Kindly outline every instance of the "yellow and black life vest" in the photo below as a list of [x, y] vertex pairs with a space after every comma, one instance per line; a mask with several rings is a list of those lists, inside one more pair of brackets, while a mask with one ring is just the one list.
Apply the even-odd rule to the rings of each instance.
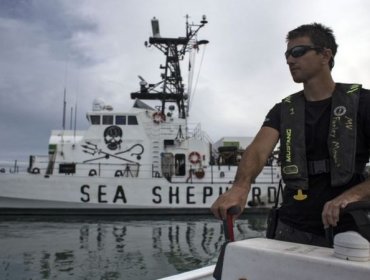
[[[332, 97], [331, 111], [328, 138], [328, 146], [330, 158], [321, 161], [323, 167], [327, 166], [327, 170], [331, 175], [331, 186], [341, 186], [349, 182], [356, 170], [355, 157], [356, 153], [357, 121], [358, 102], [361, 89], [361, 85], [355, 84], [337, 84], [337, 88]], [[306, 156], [305, 133], [305, 99], [302, 90], [283, 99], [281, 105], [281, 123], [280, 127], [281, 143], [280, 152], [282, 176], [285, 183], [289, 188], [307, 190], [309, 185], [308, 182], [308, 164]]]

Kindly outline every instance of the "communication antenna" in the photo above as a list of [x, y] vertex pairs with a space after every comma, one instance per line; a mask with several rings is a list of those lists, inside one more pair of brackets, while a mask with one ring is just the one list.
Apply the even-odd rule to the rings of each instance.
[[131, 98], [134, 99], [159, 100], [162, 104], [160, 107], [161, 112], [165, 114], [166, 103], [176, 103], [178, 109], [179, 117], [185, 119], [188, 117], [189, 100], [189, 95], [185, 93], [185, 87], [181, 73], [180, 63], [188, 52], [195, 48], [198, 49], [199, 45], [207, 44], [209, 42], [205, 40], [197, 41], [197, 34], [200, 28], [201, 28], [207, 23], [206, 16], [203, 16], [199, 24], [189, 23], [188, 20], [189, 16], [186, 16], [186, 36], [184, 37], [171, 38], [161, 37], [159, 27], [159, 23], [158, 19], [154, 17], [151, 21], [153, 36], [149, 38], [149, 43], [145, 42], [145, 47], [154, 47], [161, 51], [166, 57], [165, 64], [159, 66], [162, 71], [161, 75], [162, 81], [155, 83], [147, 83], [140, 75], [139, 78], [140, 91], [131, 93]]
[[71, 106], [70, 111], [70, 130], [72, 130], [73, 115], [73, 106]]
[[74, 114], [74, 130], [73, 128], [74, 132], [74, 140], [75, 142], [76, 135], [77, 119], [77, 97], [76, 100]]
[[66, 88], [64, 88], [64, 93], [63, 108], [63, 113], [62, 126], [63, 130], [65, 130], [66, 114]]

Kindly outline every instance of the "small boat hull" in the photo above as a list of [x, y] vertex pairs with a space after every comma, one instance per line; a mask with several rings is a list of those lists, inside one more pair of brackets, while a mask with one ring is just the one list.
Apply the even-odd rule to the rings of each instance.
[[[244, 279], [263, 280], [270, 279], [279, 280], [294, 279], [307, 280], [316, 279], [337, 280], [360, 279], [368, 279], [370, 274], [370, 261], [366, 261], [358, 262], [341, 259], [334, 257], [334, 249], [294, 243], [261, 238], [254, 238], [246, 240], [230, 243], [226, 248], [225, 257], [222, 275], [222, 279]], [[210, 280], [215, 278], [212, 277], [214, 266], [204, 267], [204, 268], [160, 279], [163, 280]]]

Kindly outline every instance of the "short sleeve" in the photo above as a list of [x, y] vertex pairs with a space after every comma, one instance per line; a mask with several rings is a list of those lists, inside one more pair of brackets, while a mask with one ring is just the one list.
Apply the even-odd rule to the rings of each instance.
[[262, 127], [270, 127], [280, 131], [280, 121], [281, 103], [278, 103], [274, 105], [274, 106], [268, 113], [262, 125]]

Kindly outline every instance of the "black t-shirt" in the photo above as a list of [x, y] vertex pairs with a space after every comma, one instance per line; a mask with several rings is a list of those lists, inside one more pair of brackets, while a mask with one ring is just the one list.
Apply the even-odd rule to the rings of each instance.
[[[330, 173], [323, 173], [325, 174], [309, 175], [309, 188], [305, 193], [308, 197], [302, 201], [298, 201], [293, 198], [297, 191], [291, 189], [285, 188], [283, 194], [283, 202], [280, 210], [282, 222], [301, 230], [317, 234], [324, 235], [324, 231], [321, 216], [322, 210], [325, 203], [337, 196], [347, 189], [359, 183], [364, 180], [363, 174], [355, 174], [349, 183], [344, 186], [338, 187], [331, 187]], [[305, 121], [306, 155], [307, 160], [319, 160], [329, 158], [329, 152], [327, 143], [330, 119], [331, 103], [332, 97], [324, 100], [311, 102], [306, 100], [305, 105]], [[368, 162], [369, 158], [370, 138], [370, 90], [361, 89], [357, 123], [357, 135], [356, 162], [364, 164]], [[269, 112], [262, 126], [268, 126], [280, 131], [280, 117], [281, 103], [277, 103]], [[349, 228], [348, 222], [342, 219], [342, 223], [338, 228], [343, 230]]]

